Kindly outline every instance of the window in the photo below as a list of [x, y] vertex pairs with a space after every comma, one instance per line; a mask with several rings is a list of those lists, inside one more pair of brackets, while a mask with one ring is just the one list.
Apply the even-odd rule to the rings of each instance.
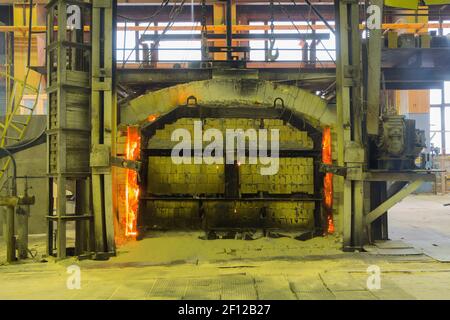
[[[201, 60], [201, 41], [187, 38], [186, 40], [180, 41], [160, 41], [159, 46], [160, 50], [158, 52], [158, 60], [163, 61], [183, 62], [184, 61], [197, 61]], [[172, 26], [187, 27], [189, 28], [186, 30], [171, 30], [169, 29], [166, 33], [167, 35], [172, 34], [186, 34], [191, 36], [195, 34], [199, 34], [202, 32], [199, 30], [195, 30], [194, 27], [200, 24], [198, 22], [194, 23], [190, 22], [176, 22]], [[159, 23], [158, 26], [167, 26], [167, 23]]]
[[[277, 61], [302, 61], [302, 54], [300, 49], [303, 47], [303, 40], [276, 40], [274, 47], [279, 49], [279, 56]], [[292, 22], [288, 21], [288, 22], [275, 21], [273, 25], [286, 26], [292, 26], [293, 24], [297, 25], [304, 23], [296, 22]], [[288, 30], [274, 30], [274, 34], [280, 33], [287, 34], [291, 33], [295, 34], [299, 32], [295, 28]]]
[[[250, 53], [250, 60], [253, 61], [264, 61], [265, 59], [265, 41], [257, 40], [251, 40], [249, 41]], [[265, 23], [261, 21], [254, 21], [249, 23], [250, 25], [257, 26], [263, 26]], [[262, 34], [266, 32], [263, 30], [250, 30], [249, 33], [252, 34]]]
[[437, 147], [440, 149], [440, 153], [442, 153], [442, 137], [441, 132], [430, 132], [430, 141], [432, 146]]
[[448, 132], [450, 132], [450, 106], [446, 106], [445, 109], [445, 130]]
[[116, 49], [117, 47], [116, 56], [117, 61], [121, 62], [127, 60], [131, 61], [131, 62], [135, 60], [135, 55], [133, 51], [135, 44], [135, 31], [130, 31], [120, 30], [121, 27], [125, 29], [131, 26], [134, 26], [134, 23], [126, 22], [118, 23], [118, 28], [116, 36], [116, 44], [117, 42]]
[[441, 108], [439, 107], [431, 107], [430, 110], [430, 131], [441, 131]]
[[442, 100], [441, 97], [441, 90], [439, 89], [431, 89], [430, 92], [430, 104], [433, 105], [440, 105]]
[[444, 82], [444, 103], [448, 104], [449, 102], [450, 104], [450, 83], [449, 81], [445, 81], [447, 82]]
[[[328, 33], [329, 35], [329, 39], [327, 40], [321, 40], [316, 47], [317, 47], [317, 52], [316, 56], [318, 61], [335, 61], [336, 59], [336, 42], [335, 35], [327, 28], [323, 29], [320, 29], [315, 32], [320, 33]], [[324, 23], [320, 21], [321, 22], [316, 22], [317, 25], [325, 25]], [[332, 21], [328, 21], [329, 24], [332, 25], [335, 23]]]
[[[444, 105], [442, 102], [441, 90], [439, 89], [430, 90], [430, 141], [435, 147], [439, 147], [442, 154], [445, 150], [446, 155], [450, 153], [450, 82], [444, 82]], [[444, 124], [444, 128], [442, 125], [442, 108], [444, 108]], [[445, 137], [445, 148], [443, 148], [443, 140]]]

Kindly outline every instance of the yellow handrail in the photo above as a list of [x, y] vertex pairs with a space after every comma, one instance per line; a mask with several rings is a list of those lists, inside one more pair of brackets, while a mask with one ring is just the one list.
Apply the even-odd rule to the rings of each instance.
[[[14, 140], [17, 142], [23, 139], [25, 135], [27, 127], [31, 120], [32, 115], [38, 103], [39, 99], [42, 76], [42, 74], [39, 79], [38, 87], [36, 88], [27, 83], [31, 68], [30, 70], [28, 67], [24, 80], [18, 79], [2, 72], [0, 72], [0, 76], [2, 76], [13, 81], [13, 87], [10, 94], [9, 106], [3, 123], [0, 123], [0, 129], [2, 130], [2, 134], [0, 142], [0, 147], [5, 147], [9, 140]], [[29, 107], [22, 104], [25, 88], [29, 89], [35, 94], [34, 97], [33, 105]], [[10, 163], [10, 158], [8, 157], [5, 161], [0, 172], [0, 180], [2, 179]], [[21, 121], [17, 120], [16, 117], [25, 115], [25, 119]], [[23, 114], [22, 110], [27, 109], [27, 113]], [[13, 134], [10, 136], [7, 134]]]

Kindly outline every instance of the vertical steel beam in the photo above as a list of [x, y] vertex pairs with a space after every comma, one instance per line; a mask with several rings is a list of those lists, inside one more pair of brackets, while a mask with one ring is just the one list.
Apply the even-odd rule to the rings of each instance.
[[[363, 125], [364, 121], [363, 116], [362, 70], [361, 49], [361, 35], [359, 27], [359, 2], [351, 3], [350, 16], [351, 48], [350, 62], [352, 76], [351, 99], [351, 104], [350, 108], [351, 116], [351, 129], [352, 141], [358, 149], [363, 150]], [[359, 248], [363, 246], [365, 241], [364, 201], [364, 181], [357, 180], [352, 182], [353, 212], [353, 216], [354, 220], [352, 234], [352, 246]], [[362, 174], [365, 158], [352, 159], [353, 162], [346, 164], [354, 170], [358, 170]], [[345, 152], [353, 152], [353, 148]]]
[[[213, 24], [216, 25], [223, 25], [225, 22], [225, 8], [223, 3], [214, 2], [213, 7]], [[223, 53], [214, 53], [213, 56], [213, 60], [222, 60], [226, 59], [226, 55]], [[227, 43], [222, 40], [218, 40], [214, 41], [214, 46], [222, 46], [226, 44]]]
[[[387, 181], [374, 181], [370, 183], [370, 194], [371, 196], [369, 208], [367, 209], [372, 210], [385, 201], [390, 196], [390, 191], [387, 190]], [[388, 240], [388, 233], [387, 226], [388, 228], [387, 219], [387, 213], [386, 213], [372, 223], [370, 227], [369, 237], [371, 242], [375, 240]], [[400, 191], [396, 189], [395, 192]], [[403, 187], [404, 185], [400, 186]]]
[[[229, 6], [230, 10], [228, 13], [227, 7], [227, 2], [220, 1], [218, 2], [214, 2], [213, 7], [213, 25], [223, 25], [227, 23], [227, 19], [230, 19], [226, 16], [231, 13], [231, 26], [236, 23], [236, 3], [233, 1], [229, 1], [231, 5]], [[229, 58], [229, 55], [225, 53], [213, 53], [213, 60], [224, 60]], [[227, 40], [214, 40], [214, 46], [223, 46], [228, 45]], [[231, 42], [230, 47], [232, 44], [232, 40], [230, 36]]]
[[[47, 242], [46, 251], [49, 256], [53, 255], [54, 246], [53, 243], [54, 224], [53, 220], [48, 219], [47, 224]], [[53, 178], [49, 176], [48, 183], [48, 193], [47, 212], [49, 216], [53, 214], [54, 210], [53, 191]], [[47, 146], [49, 143], [48, 138], [47, 140]], [[48, 145], [47, 148], [48, 150]]]
[[[336, 35], [337, 45], [336, 78], [337, 126], [336, 125], [338, 153], [338, 165], [342, 166], [362, 174], [364, 160], [364, 152], [362, 144], [363, 133], [362, 128], [362, 98], [361, 75], [361, 37], [359, 29], [359, 5], [357, 0], [336, 0]], [[343, 243], [344, 249], [363, 246], [364, 238], [364, 182], [359, 180], [353, 181], [347, 178], [339, 177], [338, 183], [344, 186], [340, 199], [338, 209], [339, 214], [342, 218], [343, 230]]]
[[[337, 50], [336, 63], [336, 90], [337, 122], [336, 130], [337, 138], [337, 164], [342, 167], [345, 166], [344, 149], [345, 151], [345, 143], [350, 140], [350, 91], [347, 82], [352, 79], [347, 79], [346, 74], [346, 69], [349, 64], [349, 50], [347, 4], [343, 1], [335, 0], [336, 24], [336, 46]], [[343, 186], [342, 192], [338, 206], [338, 212], [341, 217], [343, 228], [343, 248], [351, 246], [351, 222], [352, 218], [351, 203], [351, 182], [346, 180], [343, 176], [337, 176], [337, 183]]]
[[[75, 183], [75, 197], [76, 201], [75, 206], [75, 214], [79, 216], [86, 215], [90, 215], [90, 205], [89, 200], [90, 196], [89, 179], [78, 179]], [[75, 254], [78, 255], [82, 254], [84, 252], [88, 251], [89, 247], [89, 226], [91, 222], [90, 220], [80, 219], [75, 221], [75, 226], [76, 230], [75, 237]]]
[[[366, 85], [367, 99], [367, 119], [366, 123], [367, 129], [367, 133], [373, 135], [378, 135], [379, 127], [380, 105], [380, 92], [381, 70], [381, 62], [382, 32], [381, 28], [379, 29], [372, 29], [368, 31], [367, 46], [367, 81]], [[380, 11], [381, 19], [383, 10], [383, 0], [371, 0], [371, 4], [376, 5], [381, 9]]]
[[17, 222], [17, 239], [18, 245], [17, 243], [18, 255], [19, 259], [26, 259], [28, 255], [28, 216], [29, 208], [25, 209], [21, 206], [21, 212], [17, 211], [17, 216], [16, 214]]
[[[367, 103], [365, 127], [368, 135], [379, 135], [379, 122], [381, 106], [380, 95], [381, 69], [382, 30], [381, 29], [368, 29], [366, 54], [367, 60], [364, 80], [365, 86], [365, 96]], [[387, 212], [370, 226], [370, 231], [368, 235], [371, 240], [376, 240], [387, 239]], [[386, 194], [386, 183], [374, 182], [367, 182], [370, 186], [370, 199], [374, 201], [367, 204], [366, 209], [373, 209], [373, 206], [378, 204], [383, 201]], [[380, 19], [382, 18], [383, 12], [383, 0], [371, 0], [370, 4], [380, 7]], [[374, 191], [379, 195], [373, 195]]]
[[[114, 26], [113, 21], [113, 14], [116, 4], [114, 0], [105, 1], [93, 0], [92, 25], [92, 82], [91, 105], [92, 110], [91, 137], [92, 154], [91, 155], [93, 208], [96, 252], [112, 254], [115, 250], [114, 239], [112, 181], [111, 168], [109, 164], [111, 154], [114, 150], [114, 139], [116, 132], [116, 106], [113, 87], [114, 58], [113, 47]], [[102, 163], [98, 163], [92, 160], [98, 158], [107, 159]]]
[[[440, 113], [441, 117], [441, 135], [442, 155], [446, 155], [447, 154], [446, 145], [446, 139], [445, 132], [446, 134], [445, 107], [445, 82], [442, 82], [441, 97]], [[443, 169], [445, 168], [440, 168]]]
[[233, 59], [231, 49], [232, 45], [232, 27], [233, 23], [232, 18], [232, 1], [230, 0], [226, 0], [226, 38], [228, 50], [227, 51], [227, 60], [230, 61]]
[[[57, 106], [58, 128], [66, 128], [66, 94], [62, 88], [66, 81], [67, 52], [62, 45], [67, 39], [66, 29], [67, 23], [67, 6], [65, 1], [59, 0], [57, 8], [58, 29], [57, 36], [58, 45], [57, 54]], [[66, 153], [61, 151], [57, 153], [58, 161], [57, 175], [56, 202], [57, 228], [56, 240], [57, 254], [57, 258], [66, 258], [66, 221], [62, 218], [66, 213], [66, 178], [65, 174], [66, 170]], [[66, 150], [66, 144], [65, 133], [61, 132], [57, 135], [58, 146], [59, 150]]]
[[14, 230], [14, 207], [10, 206], [6, 206], [1, 209], [4, 213], [4, 221], [3, 236], [5, 240], [6, 244], [6, 259], [8, 263], [12, 262], [16, 260], [16, 248]]

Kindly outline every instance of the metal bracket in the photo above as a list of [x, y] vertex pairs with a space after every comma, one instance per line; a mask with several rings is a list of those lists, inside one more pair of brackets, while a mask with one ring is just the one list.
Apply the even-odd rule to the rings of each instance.
[[332, 173], [341, 176], [346, 177], [347, 173], [347, 168], [345, 167], [338, 166], [327, 164], [321, 163], [320, 166], [319, 171], [325, 173]]
[[111, 159], [110, 152], [110, 147], [106, 145], [100, 144], [93, 146], [90, 156], [90, 166], [93, 167], [110, 167], [110, 157]]
[[349, 163], [365, 163], [365, 150], [358, 144], [352, 141], [346, 143], [345, 148], [344, 162]]
[[137, 172], [139, 172], [141, 168], [142, 162], [137, 161], [133, 160], [130, 160], [118, 157], [112, 157], [111, 160], [111, 165], [117, 167], [133, 170]]
[[111, 78], [105, 78], [104, 81], [98, 81], [92, 82], [92, 90], [95, 91], [106, 91], [111, 90], [112, 82]]

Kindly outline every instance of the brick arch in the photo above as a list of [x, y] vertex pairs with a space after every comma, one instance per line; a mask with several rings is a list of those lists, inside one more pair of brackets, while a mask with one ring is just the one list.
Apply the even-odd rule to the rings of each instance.
[[284, 102], [284, 106], [300, 117], [305, 118], [310, 124], [318, 129], [327, 126], [333, 126], [336, 120], [335, 109], [329, 106], [326, 101], [311, 93], [295, 86], [283, 85], [264, 80], [238, 79], [211, 79], [213, 80], [196, 81], [178, 85], [147, 93], [132, 100], [125, 106], [121, 108], [121, 124], [138, 124], [146, 121], [147, 117], [152, 114], [164, 115], [179, 106], [187, 103], [188, 97], [193, 96], [197, 99], [198, 104], [206, 105], [210, 104], [227, 106], [228, 105], [242, 105], [267, 107], [272, 106], [277, 98], [281, 98]]

